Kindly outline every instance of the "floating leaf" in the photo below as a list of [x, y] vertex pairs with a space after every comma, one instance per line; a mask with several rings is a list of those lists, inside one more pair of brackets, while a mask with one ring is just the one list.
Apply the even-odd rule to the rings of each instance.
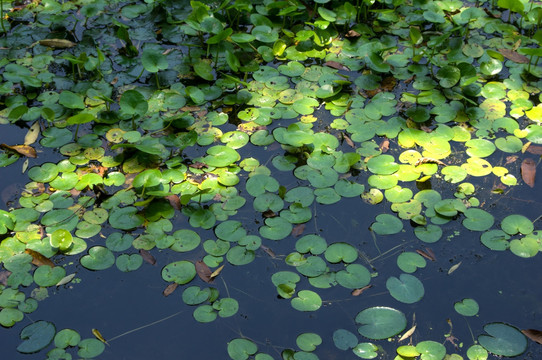
[[55, 335], [56, 331], [54, 324], [46, 321], [39, 320], [23, 328], [20, 334], [20, 338], [24, 341], [16, 349], [21, 353], [28, 354], [37, 352], [48, 346], [52, 341]]
[[403, 331], [406, 328], [407, 322], [405, 315], [398, 310], [387, 307], [372, 307], [364, 310], [357, 314], [355, 321], [361, 325], [358, 330], [361, 335], [374, 340], [386, 339], [396, 335]]
[[460, 314], [464, 316], [474, 316], [478, 313], [479, 309], [479, 305], [478, 304], [474, 299], [466, 298], [454, 304], [454, 309]]
[[532, 158], [527, 158], [522, 161], [521, 168], [521, 175], [523, 180], [526, 184], [532, 188], [533, 188], [535, 184], [536, 168], [536, 163]]
[[421, 300], [424, 294], [424, 288], [422, 283], [415, 277], [411, 275], [407, 274], [401, 274], [399, 278], [393, 277], [387, 279], [386, 286], [392, 296], [397, 300], [404, 303], [411, 304]]
[[111, 251], [111, 250], [101, 246], [95, 246], [90, 248], [87, 255], [83, 256], [80, 260], [82, 266], [91, 270], [103, 270], [108, 268], [115, 264], [115, 257]]
[[334, 331], [333, 335], [333, 339], [335, 346], [341, 350], [347, 350], [353, 348], [357, 345], [358, 341], [356, 335], [349, 331], [344, 329], [339, 329]]
[[191, 281], [196, 275], [196, 269], [193, 263], [185, 260], [174, 262], [167, 265], [162, 269], [162, 277], [165, 281], [169, 282], [173, 281], [181, 285], [185, 284]]
[[322, 305], [322, 301], [319, 295], [313, 291], [307, 290], [302, 290], [298, 292], [297, 296], [291, 300], [291, 304], [293, 308], [299, 311], [315, 311], [319, 309]]
[[482, 335], [478, 336], [478, 342], [487, 350], [496, 355], [511, 357], [520, 355], [527, 349], [527, 338], [516, 328], [507, 324], [501, 323], [491, 323], [485, 325], [484, 330], [490, 335]]

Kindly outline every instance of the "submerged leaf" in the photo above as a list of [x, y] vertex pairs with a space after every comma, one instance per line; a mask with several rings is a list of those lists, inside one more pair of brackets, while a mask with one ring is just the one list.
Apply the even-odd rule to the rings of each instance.
[[55, 265], [51, 260], [40, 253], [36, 251], [30, 249], [26, 249], [25, 252], [26, 253], [32, 256], [32, 264], [33, 264], [37, 266], [47, 265], [51, 267], [55, 267]]
[[533, 188], [535, 183], [536, 167], [536, 163], [533, 159], [529, 158], [525, 158], [527, 159], [524, 159], [521, 165], [521, 174], [522, 178], [526, 184], [532, 188]]
[[533, 341], [538, 342], [536, 343], [542, 344], [542, 331], [534, 329], [526, 329], [520, 331], [526, 336]]

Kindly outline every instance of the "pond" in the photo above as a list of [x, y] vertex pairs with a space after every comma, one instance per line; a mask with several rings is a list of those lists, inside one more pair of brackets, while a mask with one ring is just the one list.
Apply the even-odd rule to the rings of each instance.
[[541, 198], [535, 174], [542, 150], [542, 122], [540, 53], [542, 6], [517, 0], [490, 2], [432, 1], [265, 1], [181, 2], [164, 0], [123, 2], [50, 0], [30, 3], [2, 3], [0, 90], [2, 209], [0, 213], [0, 340], [5, 358], [84, 359], [186, 358], [275, 359], [368, 359], [479, 360], [502, 357], [541, 358], [540, 303]]

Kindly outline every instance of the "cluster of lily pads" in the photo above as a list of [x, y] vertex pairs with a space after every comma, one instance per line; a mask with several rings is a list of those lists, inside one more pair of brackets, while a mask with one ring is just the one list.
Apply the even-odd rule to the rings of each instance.
[[[162, 277], [165, 282], [184, 286], [182, 302], [195, 307], [193, 318], [202, 323], [237, 314], [238, 300], [219, 296], [218, 288], [197, 286], [197, 269], [192, 255], [199, 251], [207, 268], [247, 265], [260, 255], [280, 259], [271, 251], [275, 242], [299, 236], [317, 212], [348, 197], [368, 204], [389, 204], [389, 211], [376, 215], [365, 236], [384, 237], [410, 235], [423, 243], [436, 243], [446, 234], [443, 225], [461, 223], [466, 232], [477, 232], [484, 247], [528, 258], [542, 250], [542, 234], [524, 214], [512, 214], [497, 220], [478, 196], [483, 190], [499, 194], [522, 183], [518, 165], [523, 157], [539, 156], [542, 142], [540, 80], [542, 6], [518, 0], [488, 2], [383, 0], [350, 2], [327, 0], [189, 2], [166, 0], [125, 2], [44, 0], [24, 5], [1, 3], [0, 71], [1, 123], [29, 127], [24, 142], [1, 145], [0, 165], [17, 172], [20, 164], [30, 180], [12, 208], [0, 211], [0, 263], [9, 276], [0, 286], [0, 325], [10, 328], [36, 309], [51, 287], [67, 285], [76, 277], [67, 264], [75, 258], [86, 269], [97, 271], [115, 266], [123, 273], [140, 269], [146, 253], [177, 252], [182, 259], [163, 266]], [[284, 258], [284, 267], [270, 276], [269, 283], [296, 311], [316, 311], [323, 305], [318, 290], [338, 286], [358, 292], [381, 280], [354, 243], [310, 233], [299, 237]], [[377, 341], [393, 338], [407, 329], [406, 315], [399, 309], [376, 305], [352, 314], [363, 341], [349, 329], [336, 329], [331, 340], [339, 350], [350, 350], [364, 360], [378, 357], [386, 345]], [[46, 359], [70, 359], [76, 349], [79, 357], [94, 358], [106, 349], [101, 339], [82, 339], [74, 329], [56, 330], [53, 322], [41, 320], [24, 327], [18, 351], [31, 354], [53, 345]], [[489, 323], [464, 355], [471, 360], [487, 359], [489, 353], [516, 357], [527, 349], [527, 339], [515, 326], [502, 323]], [[414, 273], [426, 267], [426, 259], [419, 253], [404, 250], [395, 259], [402, 273], [386, 278], [385, 287], [398, 303], [413, 304], [424, 298], [425, 286]], [[428, 340], [395, 348], [397, 359], [461, 359], [439, 342]], [[297, 350], [289, 348], [281, 352], [282, 359], [318, 359], [316, 348], [324, 339], [314, 332], [297, 335]], [[249, 338], [234, 338], [226, 345], [230, 359], [271, 359]], [[479, 313], [475, 299], [458, 299], [454, 309], [465, 317]], [[35, 149], [58, 154], [58, 162], [42, 162]]]

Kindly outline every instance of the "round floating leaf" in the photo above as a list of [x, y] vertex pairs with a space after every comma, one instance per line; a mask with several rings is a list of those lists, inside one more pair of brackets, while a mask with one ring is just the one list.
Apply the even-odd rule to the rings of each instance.
[[235, 246], [229, 250], [226, 255], [227, 260], [233, 265], [245, 265], [251, 262], [255, 259], [255, 251], [249, 250], [243, 246]]
[[322, 305], [322, 301], [319, 295], [313, 291], [307, 290], [302, 290], [298, 292], [297, 296], [291, 300], [291, 304], [293, 308], [299, 311], [315, 311], [319, 309]]
[[181, 285], [185, 284], [191, 281], [195, 277], [196, 273], [195, 265], [188, 261], [182, 260], [180, 261], [174, 262], [167, 265], [162, 269], [162, 277], [165, 281], [170, 282], [175, 282]]
[[535, 256], [538, 252], [540, 247], [538, 239], [534, 237], [530, 237], [529, 235], [520, 239], [513, 239], [510, 243], [510, 251], [516, 255], [520, 257], [527, 258]]
[[247, 339], [242, 339], [238, 338], [234, 339], [228, 343], [227, 348], [228, 354], [232, 360], [244, 360], [248, 359], [252, 355], [254, 355], [257, 351], [257, 345], [253, 342]]
[[381, 235], [388, 235], [395, 234], [399, 232], [403, 229], [403, 222], [395, 216], [388, 214], [381, 214], [376, 216], [376, 221], [371, 226], [371, 230], [375, 232], [376, 234]]
[[422, 360], [442, 360], [446, 355], [446, 350], [445, 346], [441, 344], [434, 341], [422, 341], [416, 345], [416, 351], [420, 353]]
[[211, 294], [211, 290], [208, 288], [201, 289], [197, 286], [191, 286], [186, 288], [183, 292], [182, 297], [183, 302], [189, 305], [197, 305], [202, 303], [206, 301], [210, 298]]
[[403, 331], [406, 328], [407, 322], [405, 315], [400, 311], [389, 307], [372, 307], [361, 311], [355, 318], [356, 323], [362, 325], [357, 329], [361, 335], [374, 340], [386, 339], [396, 335]]
[[397, 300], [404, 303], [411, 304], [421, 300], [424, 294], [424, 289], [423, 285], [417, 278], [412, 275], [406, 274], [401, 274], [399, 278], [393, 277], [387, 278], [386, 286], [392, 296]]
[[119, 232], [116, 232], [109, 235], [105, 243], [108, 249], [119, 252], [125, 251], [131, 247], [134, 239], [131, 235], [127, 234], [123, 234]]
[[116, 260], [116, 265], [119, 270], [123, 272], [128, 272], [137, 270], [142, 264], [143, 263], [143, 259], [141, 255], [137, 254], [121, 254]]
[[371, 275], [367, 268], [360, 264], [350, 264], [343, 270], [337, 272], [336, 277], [337, 282], [342, 286], [350, 289], [354, 289], [361, 288], [369, 284], [371, 277]]
[[341, 350], [347, 350], [353, 348], [357, 345], [358, 341], [356, 335], [349, 331], [344, 329], [339, 329], [334, 331], [333, 335], [333, 339], [335, 346]]
[[311, 235], [306, 235], [297, 240], [295, 247], [297, 252], [302, 253], [307, 253], [309, 252], [314, 255], [318, 255], [322, 253], [326, 250], [327, 246], [325, 239], [317, 235], [309, 234]]
[[265, 221], [265, 226], [260, 227], [259, 231], [261, 236], [267, 239], [274, 240], [279, 240], [283, 239], [289, 235], [292, 231], [293, 227], [291, 223], [281, 217], [277, 217], [273, 218], [267, 218]]
[[322, 344], [322, 339], [318, 334], [312, 333], [304, 333], [299, 335], [296, 339], [296, 343], [299, 348], [304, 351], [309, 352], [314, 351], [318, 345]]
[[138, 213], [138, 208], [131, 206], [127, 206], [122, 208], [116, 207], [110, 210], [109, 222], [111, 226], [117, 229], [124, 230], [129, 230], [137, 227], [143, 224], [144, 220], [143, 216]]
[[520, 355], [527, 349], [527, 338], [515, 327], [502, 323], [491, 323], [484, 326], [484, 330], [490, 335], [481, 335], [477, 338], [480, 345], [495, 355], [511, 357]]
[[57, 248], [61, 251], [65, 251], [71, 246], [73, 241], [73, 237], [70, 232], [64, 229], [57, 229], [51, 234], [50, 238], [50, 242], [51, 246]]
[[489, 230], [491, 231], [484, 232], [481, 236], [481, 242], [487, 247], [492, 250], [503, 251], [509, 248], [509, 244], [508, 239], [511, 237], [502, 230]]
[[222, 299], [215, 301], [212, 306], [217, 312], [218, 310], [218, 315], [223, 318], [228, 317], [230, 317], [237, 313], [239, 306], [237, 300], [236, 300], [232, 298], [222, 298]]
[[466, 152], [469, 156], [481, 158], [486, 157], [492, 154], [496, 149], [496, 147], [493, 142], [485, 139], [471, 139], [466, 142], [465, 145], [467, 148]]
[[92, 270], [103, 270], [108, 268], [112, 266], [115, 262], [115, 257], [113, 253], [107, 248], [100, 246], [95, 246], [90, 248], [87, 255], [83, 256], [80, 260], [81, 264], [86, 268]]
[[455, 311], [464, 316], [474, 316], [478, 313], [479, 309], [479, 305], [478, 304], [475, 300], [470, 298], [467, 298], [455, 303], [454, 302], [454, 307]]
[[340, 242], [338, 243], [334, 243], [330, 245], [325, 251], [324, 255], [327, 261], [331, 263], [337, 263], [342, 261], [346, 263], [350, 263], [355, 261], [358, 256], [357, 249], [351, 245], [347, 243]]
[[510, 235], [514, 235], [520, 233], [524, 235], [532, 233], [534, 229], [533, 223], [529, 219], [522, 215], [513, 214], [515, 215], [510, 215], [504, 218], [501, 223], [501, 227], [503, 231]]
[[119, 104], [122, 111], [123, 112], [129, 115], [138, 115], [142, 116], [146, 113], [148, 109], [148, 105], [146, 100], [142, 94], [136, 90], [126, 90], [122, 95]]
[[426, 265], [426, 261], [422, 256], [417, 253], [411, 252], [406, 252], [400, 254], [397, 259], [397, 264], [399, 268], [403, 271], [407, 273], [411, 273], [415, 272], [419, 268], [424, 268]]
[[228, 166], [240, 159], [240, 156], [238, 152], [230, 147], [225, 146], [221, 145], [217, 145], [208, 149], [207, 152], [208, 155], [204, 158], [204, 162], [209, 166], [216, 167], [223, 167]]
[[60, 280], [66, 276], [66, 270], [62, 267], [51, 267], [47, 265], [42, 265], [37, 268], [34, 273], [34, 282], [38, 285], [43, 287], [47, 287], [56, 285]]
[[466, 228], [472, 231], [484, 231], [489, 230], [493, 226], [494, 222], [494, 218], [491, 214], [484, 210], [476, 208], [469, 208], [464, 212], [465, 218], [462, 223]]
[[378, 355], [378, 346], [375, 345], [371, 343], [360, 343], [352, 349], [354, 354], [359, 357], [365, 359], [373, 359], [377, 357]]
[[367, 168], [373, 173], [379, 175], [391, 175], [399, 170], [399, 164], [396, 163], [394, 157], [390, 155], [379, 155], [369, 159], [367, 163]]
[[48, 346], [54, 338], [56, 331], [54, 324], [49, 322], [40, 320], [33, 323], [23, 328], [20, 334], [20, 338], [24, 341], [16, 349], [21, 353], [28, 354], [37, 352]]
[[23, 312], [17, 309], [11, 308], [3, 308], [0, 312], [0, 325], [4, 326], [5, 327], [10, 327], [14, 325], [18, 322], [22, 320], [23, 320], [24, 316]]
[[436, 242], [441, 238], [442, 234], [442, 230], [439, 226], [432, 224], [428, 224], [430, 225], [416, 227], [414, 230], [416, 237], [422, 241], [428, 243], [432, 243]]
[[266, 192], [276, 192], [279, 188], [279, 184], [277, 180], [270, 176], [266, 175], [259, 174], [251, 177], [247, 180], [246, 187], [247, 192], [252, 196], [256, 197], [265, 193]]
[[420, 354], [413, 345], [405, 345], [403, 346], [399, 346], [396, 350], [397, 354], [404, 358], [413, 358], [419, 356]]
[[40, 166], [36, 166], [31, 168], [28, 172], [28, 177], [34, 181], [45, 183], [50, 182], [58, 176], [59, 170], [56, 164], [50, 163], [45, 163]]
[[74, 330], [70, 329], [63, 329], [56, 334], [54, 338], [54, 343], [57, 348], [65, 349], [69, 346], [76, 346], [80, 342], [81, 338], [78, 332]]
[[488, 353], [486, 349], [479, 345], [472, 345], [467, 351], [467, 357], [471, 360], [487, 360], [488, 356]]
[[456, 67], [447, 65], [440, 68], [436, 75], [439, 80], [440, 85], [444, 88], [451, 88], [460, 81], [461, 75], [460, 70]]
[[143, 67], [148, 71], [152, 73], [156, 73], [160, 70], [164, 70], [168, 68], [168, 64], [166, 56], [162, 54], [161, 50], [157, 48], [146, 48], [143, 52], [141, 59]]
[[91, 339], [85, 339], [80, 341], [78, 345], [79, 349], [78, 350], [77, 355], [82, 358], [93, 358], [99, 356], [105, 349], [105, 344], [101, 341], [97, 339], [89, 338]]

